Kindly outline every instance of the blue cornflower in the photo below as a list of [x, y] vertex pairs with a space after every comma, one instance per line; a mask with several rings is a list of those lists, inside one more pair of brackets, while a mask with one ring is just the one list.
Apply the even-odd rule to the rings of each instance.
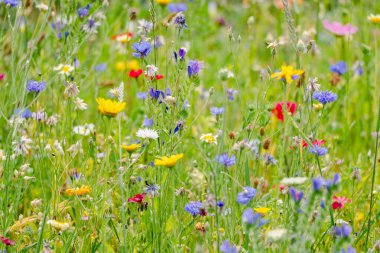
[[327, 190], [329, 191], [333, 188], [334, 188], [339, 185], [341, 178], [340, 174], [338, 173], [334, 174], [334, 175], [333, 179], [329, 179], [327, 180], [325, 185], [326, 185]]
[[345, 62], [344, 61], [341, 61], [337, 62], [337, 63], [330, 66], [330, 70], [331, 72], [336, 73], [340, 75], [342, 75], [347, 72], [347, 66]]
[[350, 234], [352, 230], [350, 226], [344, 223], [343, 223], [341, 227], [335, 226], [334, 229], [334, 235], [336, 235], [338, 237], [345, 237], [345, 238], [349, 237]]
[[347, 250], [346, 250], [343, 248], [342, 247], [341, 253], [356, 253], [355, 247], [354, 249], [350, 244], [347, 248]]
[[[270, 154], [269, 153], [265, 153], [262, 157], [266, 165], [275, 165], [277, 164], [277, 160]], [[256, 150], [252, 150], [252, 153], [253, 151], [256, 155], [258, 154], [258, 150], [254, 149]]]
[[29, 82], [28, 80], [27, 87], [27, 91], [29, 92], [33, 92], [38, 93], [42, 91], [46, 88], [46, 82], [41, 81], [39, 82], [34, 80], [30, 80]]
[[184, 3], [177, 3], [179, 4], [170, 3], [167, 7], [170, 12], [176, 13], [181, 12], [185, 12], [187, 9], [187, 5]]
[[216, 204], [217, 206], [221, 208], [225, 206], [224, 205], [223, 201], [218, 201]]
[[235, 97], [235, 96], [238, 92], [237, 90], [231, 89], [227, 89], [226, 92], [227, 94], [228, 100], [233, 101]]
[[106, 70], [107, 66], [107, 64], [106, 63], [103, 63], [99, 64], [95, 66], [95, 70], [98, 72], [102, 72]]
[[313, 94], [313, 99], [314, 99], [323, 104], [330, 103], [336, 101], [338, 97], [337, 94], [334, 93], [329, 91], [315, 91]]
[[313, 145], [313, 146], [308, 148], [308, 151], [313, 154], [320, 156], [326, 155], [328, 152], [328, 148], [319, 146], [317, 145]]
[[187, 98], [184, 102], [183, 107], [184, 110], [188, 109], [190, 106], [188, 99]]
[[27, 108], [23, 109], [16, 109], [15, 108], [14, 115], [16, 115], [25, 119], [31, 118], [33, 115], [32, 111], [31, 111]]
[[174, 130], [174, 134], [178, 132], [179, 130], [183, 129], [183, 127], [185, 123], [185, 122], [181, 120], [182, 121], [178, 121]]
[[289, 190], [289, 192], [294, 201], [298, 203], [302, 200], [304, 193], [302, 191], [298, 191], [294, 188], [292, 186]]
[[181, 13], [177, 15], [174, 20], [174, 23], [180, 30], [184, 28], [185, 28], [189, 27], [187, 26], [185, 16]]
[[152, 86], [149, 91], [149, 93], [152, 98], [157, 100], [157, 98], [158, 100], [160, 96], [163, 98], [165, 98], [165, 94], [164, 92], [160, 90], [155, 90]]
[[153, 118], [148, 118], [145, 114], [144, 119], [142, 125], [144, 127], [146, 127], [151, 128], [153, 125]]
[[233, 155], [232, 154], [230, 158], [227, 153], [224, 153], [215, 157], [215, 160], [226, 167], [226, 168], [234, 165], [235, 163], [235, 156]]
[[202, 206], [202, 202], [196, 201], [192, 201], [185, 205], [185, 206], [184, 210], [194, 216], [200, 215], [201, 214], [201, 210], [203, 205]]
[[139, 43], [134, 43], [132, 46], [132, 48], [137, 52], [133, 52], [132, 55], [138, 58], [143, 58], [147, 56], [151, 51], [151, 44], [149, 42], [143, 41]]
[[4, 0], [4, 4], [6, 5], [10, 5], [12, 7], [17, 7], [19, 3], [19, 1], [17, 0]]
[[325, 182], [323, 178], [321, 177], [316, 177], [318, 178], [313, 178], [312, 181], [313, 186], [313, 190], [317, 192], [320, 191], [325, 184]]
[[137, 98], [144, 100], [147, 98], [147, 93], [145, 92], [139, 92], [136, 94]]
[[216, 115], [218, 115], [223, 114], [224, 110], [224, 108], [222, 107], [212, 107], [210, 108], [211, 114]]
[[149, 195], [153, 197], [158, 195], [159, 194], [160, 186], [155, 184], [149, 184], [151, 185], [147, 185], [145, 188], [145, 192]]
[[198, 75], [198, 74], [203, 68], [203, 63], [199, 61], [195, 60], [190, 60], [188, 64], [187, 70], [188, 72], [188, 76], [190, 77]]
[[89, 10], [91, 6], [90, 4], [87, 4], [85, 7], [81, 8], [80, 7], [77, 11], [79, 17], [82, 18], [88, 15], [89, 11]]
[[256, 194], [256, 189], [255, 189], [251, 187], [244, 187], [244, 191], [239, 193], [238, 192], [237, 198], [237, 202], [240, 204], [246, 205]]
[[242, 222], [245, 223], [259, 227], [260, 227], [268, 223], [268, 221], [264, 219], [262, 219], [262, 215], [253, 211], [253, 209], [249, 208], [244, 211], [242, 217]]
[[236, 246], [229, 244], [231, 243], [227, 240], [225, 240], [220, 247], [221, 248], [219, 248], [221, 252], [226, 253], [238, 253], [238, 250]]

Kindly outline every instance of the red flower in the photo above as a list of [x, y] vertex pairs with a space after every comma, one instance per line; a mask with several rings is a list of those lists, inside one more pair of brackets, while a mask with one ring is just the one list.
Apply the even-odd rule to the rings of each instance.
[[8, 246], [12, 246], [16, 244], [16, 242], [12, 240], [10, 240], [10, 239], [3, 236], [0, 236], [0, 238], [2, 242], [3, 243]]
[[[317, 139], [313, 141], [312, 144], [316, 146], [320, 146], [324, 145], [326, 141], [324, 140], [317, 140]], [[309, 146], [307, 142], [303, 140], [302, 141], [302, 147], [307, 147]]]
[[118, 34], [112, 36], [112, 39], [120, 42], [125, 42], [129, 41], [129, 39], [133, 37], [133, 33], [129, 32], [126, 33]]
[[333, 199], [332, 207], [334, 210], [339, 209], [343, 209], [346, 203], [351, 203], [351, 200], [343, 196], [337, 197], [338, 196], [334, 196]]
[[146, 193], [141, 193], [143, 194], [137, 194], [133, 197], [132, 198], [128, 198], [128, 202], [139, 203], [139, 204], [142, 203], [142, 202], [144, 199], [146, 195]]
[[4, 80], [5, 76], [5, 74], [4, 73], [0, 73], [0, 81]]
[[[155, 80], [159, 80], [164, 78], [164, 76], [160, 74], [158, 74], [154, 77], [150, 77], [150, 78], [153, 82], [154, 78]], [[148, 77], [150, 76], [146, 75], [144, 76]]]
[[134, 78], [138, 78], [143, 72], [143, 70], [141, 69], [137, 70], [131, 70], [129, 73], [129, 77]]
[[[275, 107], [272, 111], [272, 114], [276, 116], [276, 118], [282, 121], [284, 120], [283, 109], [283, 102], [278, 102]], [[296, 110], [297, 104], [293, 102], [287, 102], [287, 109], [291, 116], [294, 115], [294, 114]]]

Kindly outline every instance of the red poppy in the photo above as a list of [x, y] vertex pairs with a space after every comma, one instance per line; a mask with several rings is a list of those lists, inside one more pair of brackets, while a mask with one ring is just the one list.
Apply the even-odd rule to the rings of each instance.
[[346, 203], [351, 203], [351, 200], [343, 196], [337, 197], [338, 196], [334, 196], [333, 199], [332, 207], [334, 210], [339, 209], [343, 209]]
[[5, 76], [5, 74], [4, 73], [0, 73], [0, 81], [4, 80]]
[[[312, 144], [316, 146], [320, 146], [324, 145], [326, 141], [324, 140], [317, 140], [317, 139], [313, 141]], [[307, 142], [303, 140], [302, 141], [302, 147], [307, 147], [309, 146]]]
[[138, 78], [143, 72], [143, 70], [141, 69], [137, 70], [131, 70], [129, 73], [129, 77], [134, 78]]
[[147, 75], [144, 76], [149, 77], [153, 82], [154, 78], [155, 80], [159, 80], [164, 78], [164, 76], [160, 74], [158, 74], [154, 77], [151, 77]]
[[[278, 102], [275, 107], [272, 111], [272, 114], [276, 116], [276, 118], [282, 121], [284, 120], [283, 109], [283, 102]], [[294, 114], [296, 110], [297, 104], [293, 102], [287, 102], [287, 109], [291, 116], [294, 115]]]
[[137, 194], [133, 197], [132, 198], [128, 198], [128, 202], [139, 203], [139, 204], [142, 203], [142, 202], [144, 199], [146, 195], [146, 193], [141, 193], [143, 194]]
[[3, 241], [1, 242], [8, 246], [12, 246], [16, 244], [16, 242], [12, 240], [10, 240], [10, 239], [3, 236], [0, 236], [0, 240]]

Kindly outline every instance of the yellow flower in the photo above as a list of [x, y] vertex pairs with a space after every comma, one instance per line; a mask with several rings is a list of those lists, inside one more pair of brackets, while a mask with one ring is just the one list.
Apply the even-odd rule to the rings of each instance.
[[133, 143], [134, 144], [126, 145], [122, 145], [121, 147], [125, 150], [129, 152], [132, 152], [141, 147], [141, 144], [137, 144]]
[[63, 230], [62, 231], [69, 229], [67, 228], [70, 228], [70, 224], [66, 222], [59, 222], [55, 220], [49, 220], [45, 223], [49, 225], [50, 225], [55, 228], [59, 230]]
[[118, 61], [117, 63], [116, 61], [115, 68], [120, 71], [124, 71], [126, 68], [126, 62], [122, 61]]
[[166, 5], [171, 2], [170, 1], [170, 0], [156, 0], [157, 3], [162, 5]]
[[297, 78], [305, 72], [302, 70], [293, 69], [295, 68], [292, 66], [283, 65], [280, 72], [273, 73], [270, 78], [274, 78], [280, 80], [280, 79], [284, 79], [288, 85], [289, 84], [292, 83], [293, 79], [293, 78]]
[[173, 155], [169, 157], [165, 156], [161, 157], [161, 159], [156, 159], [154, 163], [158, 166], [160, 165], [171, 168], [172, 167], [183, 157], [183, 156], [182, 152], [181, 154]]
[[364, 214], [361, 212], [357, 212], [355, 216], [355, 220], [358, 222], [365, 220], [364, 219]]
[[264, 216], [264, 215], [270, 211], [272, 209], [265, 207], [257, 207], [259, 208], [254, 208], [254, 211]]
[[65, 191], [68, 196], [74, 196], [72, 195], [80, 196], [85, 195], [91, 193], [92, 190], [91, 187], [87, 186], [82, 186], [79, 188], [69, 188], [65, 190], [67, 191]]
[[314, 103], [313, 105], [314, 109], [318, 111], [322, 109], [323, 108], [323, 104], [319, 103]]
[[126, 64], [126, 68], [132, 70], [138, 70], [139, 68], [139, 62], [136, 60], [129, 60], [131, 61], [127, 61]]
[[109, 99], [97, 98], [96, 100], [98, 104], [98, 109], [100, 113], [105, 115], [107, 116], [114, 117], [123, 110], [125, 109], [126, 104], [125, 102], [121, 102], [115, 101]]
[[54, 68], [54, 70], [59, 71], [60, 74], [65, 75], [69, 75], [74, 69], [74, 67], [70, 65], [64, 64], [59, 64], [58, 66]]
[[377, 15], [370, 14], [372, 15], [368, 16], [368, 19], [371, 23], [376, 24], [380, 23], [380, 14], [375, 14]]
[[217, 144], [217, 136], [212, 135], [211, 133], [206, 133], [208, 134], [202, 134], [200, 138], [200, 140], [209, 144]]

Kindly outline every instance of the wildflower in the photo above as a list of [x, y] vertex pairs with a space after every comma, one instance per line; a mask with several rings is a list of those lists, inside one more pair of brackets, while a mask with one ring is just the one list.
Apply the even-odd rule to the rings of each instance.
[[157, 166], [163, 166], [171, 168], [171, 167], [175, 166], [178, 161], [183, 157], [183, 156], [182, 152], [181, 154], [173, 155], [169, 157], [165, 156], [161, 157], [160, 159], [156, 159], [154, 163]]
[[308, 83], [306, 87], [306, 91], [309, 93], [313, 93], [313, 92], [321, 90], [320, 89], [320, 84], [316, 83], [318, 82], [318, 78], [316, 77], [312, 78], [309, 78]]
[[233, 101], [235, 97], [235, 96], [238, 92], [237, 90], [231, 89], [227, 89], [226, 92], [227, 94], [228, 100]]
[[79, 17], [82, 18], [88, 15], [89, 11], [89, 10], [91, 6], [90, 4], [87, 4], [85, 7], [81, 8], [80, 7], [77, 11]]
[[223, 68], [218, 71], [218, 74], [221, 80], [224, 81], [228, 79], [234, 78], [234, 73], [227, 68]]
[[144, 127], [148, 127], [149, 128], [153, 126], [153, 118], [148, 118], [145, 114], [142, 126]]
[[294, 188], [292, 186], [289, 191], [290, 194], [293, 199], [296, 203], [298, 203], [302, 200], [304, 193], [302, 191], [298, 191]]
[[260, 227], [268, 223], [268, 221], [264, 219], [262, 219], [262, 214], [258, 213], [255, 213], [251, 208], [244, 210], [242, 217], [242, 222], [247, 224], [252, 225], [259, 227]]
[[153, 65], [147, 65], [146, 67], [146, 71], [143, 73], [147, 76], [153, 78], [151, 77], [155, 77], [157, 72], [158, 72], [158, 68]]
[[59, 71], [60, 74], [65, 75], [69, 75], [74, 69], [74, 67], [70, 65], [64, 64], [59, 64], [58, 66], [54, 68], [55, 71]]
[[291, 84], [293, 81], [294, 80], [299, 78], [304, 72], [303, 70], [298, 70], [293, 68], [295, 67], [291, 66], [284, 65], [281, 67], [281, 71], [273, 73], [270, 78], [274, 78], [278, 80], [282, 80], [286, 82], [286, 84]]
[[145, 192], [152, 197], [154, 197], [158, 195], [159, 193], [158, 191], [160, 190], [160, 186], [159, 186], [155, 184], [150, 184], [152, 185], [147, 185], [145, 188]]
[[182, 13], [178, 13], [175, 17], [174, 19], [174, 23], [177, 27], [180, 30], [184, 28], [185, 28], [189, 27], [187, 26], [185, 17]]
[[203, 62], [202, 62], [195, 60], [190, 60], [188, 64], [187, 70], [189, 78], [190, 77], [197, 76], [199, 73], [203, 68]]
[[134, 78], [138, 78], [143, 72], [143, 70], [141, 69], [137, 70], [130, 70], [129, 75], [128, 73], [129, 77]]
[[180, 62], [181, 60], [182, 62], [185, 58], [185, 56], [187, 52], [186, 48], [182, 47], [181, 47], [178, 52], [178, 57], [176, 52], [174, 52], [174, 55], [176, 62], [179, 55]]
[[160, 98], [160, 96], [163, 98], [165, 98], [165, 94], [164, 91], [159, 90], [155, 90], [152, 86], [149, 91], [149, 93], [151, 97], [152, 98], [156, 100]]
[[27, 84], [27, 91], [29, 92], [33, 92], [38, 93], [42, 91], [46, 88], [46, 82], [41, 81], [39, 82], [34, 80], [30, 80]]
[[256, 189], [255, 189], [251, 187], [244, 187], [244, 191], [238, 193], [237, 198], [237, 202], [240, 204], [246, 205], [256, 194]]
[[32, 117], [32, 111], [31, 111], [27, 108], [23, 109], [17, 109], [15, 110], [13, 116], [12, 114], [12, 118], [14, 116], [18, 116], [22, 118], [27, 119]]
[[358, 183], [361, 179], [361, 170], [359, 168], [355, 167], [353, 170], [353, 172], [351, 174], [351, 179], [354, 180], [358, 181]]
[[[276, 116], [275, 117], [279, 120], [282, 121], [284, 120], [283, 107], [284, 102], [280, 102], [276, 104], [274, 109], [272, 110], [272, 114]], [[295, 114], [297, 106], [297, 104], [293, 102], [287, 102], [287, 110], [289, 115], [292, 116]]]
[[134, 143], [133, 144], [127, 145], [123, 145], [120, 147], [128, 152], [132, 152], [136, 150], [141, 147], [141, 144], [137, 143], [138, 144]]
[[162, 5], [166, 5], [171, 2], [170, 1], [170, 0], [156, 0], [157, 3]]
[[119, 113], [125, 109], [126, 104], [125, 102], [121, 102], [115, 101], [109, 99], [97, 98], [96, 100], [98, 104], [98, 109], [101, 114], [111, 117], [115, 117]]
[[335, 35], [338, 36], [344, 36], [352, 34], [355, 34], [358, 30], [358, 28], [349, 24], [344, 25], [338, 22], [332, 22], [332, 23], [327, 20], [324, 20], [323, 23], [324, 27], [329, 31]]
[[145, 92], [137, 92], [136, 97], [137, 95], [137, 98], [144, 100], [147, 98], [147, 93]]
[[338, 196], [340, 197], [334, 196], [333, 199], [332, 207], [334, 210], [339, 209], [343, 209], [346, 203], [351, 203], [351, 200], [343, 196]]
[[84, 24], [83, 29], [86, 33], [91, 34], [96, 34], [97, 32], [97, 27], [101, 24], [94, 19], [95, 18], [89, 17], [86, 23]]
[[206, 143], [211, 144], [217, 144], [217, 136], [210, 133], [206, 133], [208, 134], [202, 134], [200, 138], [200, 140]]
[[70, 224], [66, 222], [61, 222], [54, 220], [49, 220], [45, 223], [49, 225], [50, 225], [56, 229], [62, 231], [64, 231], [70, 228]]
[[236, 246], [229, 244], [231, 243], [227, 240], [225, 240], [222, 244], [221, 246], [220, 244], [220, 248], [219, 248], [221, 252], [226, 253], [238, 253], [238, 250]]
[[146, 41], [143, 41], [139, 43], [134, 43], [132, 46], [132, 48], [137, 52], [133, 52], [132, 55], [138, 58], [144, 58], [148, 56], [151, 51], [151, 45], [150, 43]]
[[80, 135], [84, 136], [88, 136], [90, 134], [94, 131], [94, 124], [86, 124], [82, 126], [76, 126], [73, 128], [73, 132]]
[[13, 150], [16, 156], [20, 155], [24, 155], [24, 156], [28, 155], [31, 148], [31, 144], [34, 142], [32, 140], [24, 136], [23, 135], [19, 141], [14, 141], [12, 142], [13, 148]]
[[337, 62], [337, 63], [330, 66], [330, 71], [339, 75], [342, 75], [346, 73], [347, 71], [347, 66], [345, 62], [344, 61], [341, 61]]
[[264, 216], [264, 215], [270, 211], [272, 209], [265, 207], [257, 207], [259, 208], [254, 208], [254, 211]]
[[133, 202], [131, 203], [136, 203], [141, 204], [145, 198], [146, 197], [146, 193], [141, 193], [143, 194], [136, 194], [134, 197], [128, 198], [128, 202], [130, 203]]
[[140, 129], [136, 132], [136, 136], [144, 139], [157, 139], [159, 137], [157, 131], [153, 129], [147, 128], [143, 128], [145, 129]]
[[153, 27], [153, 23], [143, 19], [144, 20], [138, 20], [138, 34], [143, 38], [145, 38], [150, 31], [151, 31]]
[[350, 226], [344, 223], [343, 222], [342, 226], [338, 227], [340, 226], [334, 226], [334, 234], [339, 237], [347, 237], [345, 238], [349, 237], [350, 234], [352, 230]]
[[266, 238], [270, 241], [278, 241], [284, 238], [287, 234], [287, 230], [285, 229], [279, 228], [281, 229], [276, 229], [268, 231], [266, 234]]
[[87, 105], [84, 101], [84, 100], [78, 97], [76, 97], [74, 101], [74, 106], [75, 104], [74, 110], [78, 110], [82, 111], [87, 109]]
[[92, 190], [91, 187], [87, 186], [81, 186], [80, 188], [76, 187], [78, 188], [69, 188], [65, 190], [67, 191], [65, 191], [68, 196], [81, 196], [86, 195], [90, 193], [91, 193]]
[[270, 49], [271, 49], [271, 52], [272, 56], [276, 55], [278, 46], [281, 44], [275, 40], [271, 42], [267, 42], [266, 45], [267, 43], [267, 47], [265, 48]]
[[202, 213], [202, 206], [203, 206], [202, 202], [196, 201], [192, 201], [185, 205], [184, 210], [189, 213], [195, 217], [195, 216], [203, 214]]
[[342, 247], [341, 253], [356, 253], [356, 250], [350, 245], [349, 244], [346, 250], [343, 248]]
[[265, 153], [262, 157], [264, 161], [265, 164], [268, 165], [275, 165], [277, 164], [277, 160], [270, 154], [269, 153]]
[[0, 240], [3, 241], [1, 242], [7, 246], [12, 246], [16, 244], [16, 242], [10, 239], [3, 236], [0, 236]]
[[236, 156], [232, 155], [229, 157], [227, 153], [222, 153], [224, 154], [218, 155], [215, 157], [215, 160], [224, 166], [225, 168], [233, 166], [235, 163], [235, 157]]
[[5, 74], [4, 73], [0, 73], [0, 81], [3, 81], [5, 78]]
[[5, 5], [8, 5], [12, 7], [17, 7], [19, 4], [19, 0], [5, 0], [3, 1]]
[[372, 14], [368, 16], [368, 19], [371, 23], [376, 24], [380, 23], [380, 14], [375, 14], [377, 15]]
[[210, 110], [212, 115], [218, 115], [223, 114], [225, 109], [222, 107], [211, 107]]
[[313, 190], [316, 192], [320, 191], [324, 185], [325, 183], [323, 178], [321, 177], [316, 177], [318, 178], [313, 178], [312, 180]]

